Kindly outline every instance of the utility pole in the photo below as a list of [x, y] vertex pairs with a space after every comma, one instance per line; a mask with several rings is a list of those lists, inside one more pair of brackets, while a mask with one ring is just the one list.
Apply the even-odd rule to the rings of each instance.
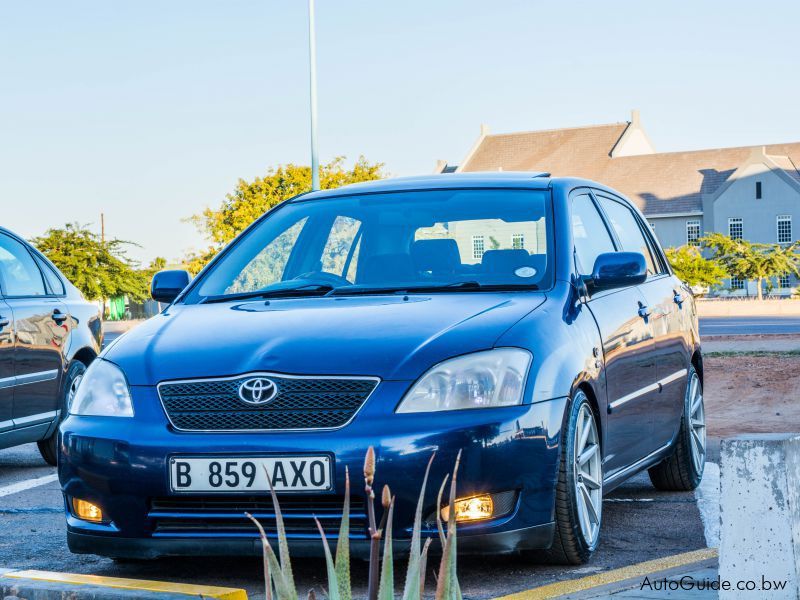
[[105, 227], [104, 214], [102, 211], [100, 215], [101, 227], [101, 241], [104, 245], [105, 243]]
[[315, 0], [308, 0], [309, 22], [309, 65], [310, 87], [310, 111], [311, 133], [311, 158], [312, 180], [312, 191], [320, 190], [318, 152], [317, 143], [317, 105], [316, 72], [315, 10]]

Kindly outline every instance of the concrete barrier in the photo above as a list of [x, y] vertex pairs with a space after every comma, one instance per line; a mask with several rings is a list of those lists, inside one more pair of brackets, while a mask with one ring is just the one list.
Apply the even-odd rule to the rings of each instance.
[[719, 565], [721, 580], [757, 582], [760, 587], [764, 582], [787, 582], [783, 590], [757, 588], [747, 593], [737, 589], [719, 591], [719, 599], [750, 597], [800, 598], [799, 576], [800, 572], [800, 434], [752, 434], [722, 441], [720, 450], [721, 470], [721, 535]]

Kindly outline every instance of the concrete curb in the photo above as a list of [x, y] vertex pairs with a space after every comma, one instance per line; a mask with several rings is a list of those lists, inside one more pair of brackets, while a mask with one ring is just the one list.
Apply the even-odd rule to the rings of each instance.
[[678, 569], [686, 571], [714, 563], [718, 554], [716, 548], [705, 548], [639, 563], [581, 578], [561, 581], [501, 597], [494, 600], [540, 600], [564, 597], [580, 598], [606, 597], [613, 591], [620, 591], [637, 587], [645, 576], [653, 576], [657, 574], [671, 573]]
[[184, 600], [188, 598], [201, 598], [223, 600], [247, 600], [247, 593], [243, 589], [143, 580], [30, 570], [0, 569], [0, 598], [7, 600], [121, 600], [143, 599]]

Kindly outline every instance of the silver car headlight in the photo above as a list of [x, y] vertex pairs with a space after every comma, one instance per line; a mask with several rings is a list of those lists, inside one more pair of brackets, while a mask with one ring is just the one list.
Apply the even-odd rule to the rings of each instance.
[[517, 348], [499, 348], [492, 350], [478, 352], [447, 360], [433, 367], [419, 380], [405, 396], [395, 412], [402, 413], [431, 412], [452, 410], [485, 408], [517, 405], [521, 403], [526, 380], [532, 357], [530, 352]]
[[123, 372], [115, 365], [103, 359], [98, 359], [91, 363], [79, 384], [69, 410], [71, 415], [93, 416], [133, 417], [134, 415], [129, 387]]

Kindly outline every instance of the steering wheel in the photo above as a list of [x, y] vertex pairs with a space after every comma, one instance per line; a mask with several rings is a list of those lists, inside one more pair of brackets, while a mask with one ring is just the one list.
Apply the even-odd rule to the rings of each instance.
[[293, 278], [295, 280], [309, 280], [310, 283], [328, 283], [337, 286], [348, 285], [352, 285], [350, 281], [343, 277], [336, 274], [324, 271], [312, 271], [303, 273]]

